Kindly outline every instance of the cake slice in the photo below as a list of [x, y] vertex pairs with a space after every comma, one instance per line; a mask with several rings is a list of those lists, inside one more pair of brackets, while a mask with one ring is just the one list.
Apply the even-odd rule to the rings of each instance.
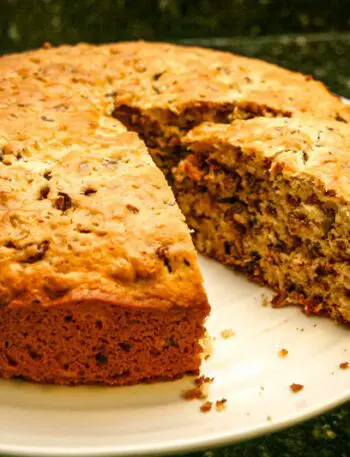
[[350, 323], [350, 136], [350, 127], [344, 123], [303, 118], [261, 118], [244, 121], [238, 120], [229, 125], [205, 123], [189, 133], [185, 141], [191, 152], [179, 165], [175, 173], [175, 191], [177, 199], [190, 227], [194, 230], [193, 239], [198, 250], [246, 274], [252, 279], [273, 288], [277, 293], [273, 303], [277, 306], [288, 304], [301, 304], [307, 314], [328, 314], [337, 321]]
[[[142, 141], [133, 132], [129, 132], [116, 120], [102, 116], [97, 110], [83, 110], [83, 101], [78, 117], [75, 110], [66, 110], [65, 117], [57, 119], [46, 99], [45, 111], [28, 108], [7, 129], [6, 116], [14, 118], [10, 106], [4, 114], [0, 138], [0, 375], [7, 378], [18, 377], [42, 383], [73, 384], [97, 383], [115, 385], [176, 379], [186, 374], [197, 374], [200, 366], [202, 348], [200, 341], [204, 334], [204, 322], [209, 310], [195, 251], [183, 217], [161, 171], [155, 166]], [[20, 130], [21, 121], [26, 130]]]

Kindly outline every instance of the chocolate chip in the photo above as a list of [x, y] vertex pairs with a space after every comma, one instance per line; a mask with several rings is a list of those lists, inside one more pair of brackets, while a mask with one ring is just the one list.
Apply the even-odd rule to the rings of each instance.
[[52, 172], [50, 171], [46, 171], [43, 176], [45, 176], [43, 177], [47, 180], [51, 180], [52, 176]]

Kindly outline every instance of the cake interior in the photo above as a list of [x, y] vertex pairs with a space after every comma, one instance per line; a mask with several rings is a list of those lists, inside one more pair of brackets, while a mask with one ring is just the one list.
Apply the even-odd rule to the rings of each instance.
[[274, 301], [275, 306], [286, 304], [301, 304], [307, 313], [328, 314], [340, 321], [349, 320], [350, 316], [343, 314], [341, 310], [345, 309], [350, 296], [349, 233], [349, 224], [346, 205], [339, 200], [332, 191], [326, 192], [306, 176], [287, 176], [277, 161], [257, 153], [244, 151], [240, 147], [197, 141], [190, 146], [194, 153], [181, 162], [175, 173], [175, 191], [178, 202], [187, 219], [189, 226], [194, 230], [193, 238], [198, 251], [247, 274], [252, 279], [273, 288], [278, 294]]
[[202, 309], [165, 310], [134, 309], [94, 302], [89, 303], [85, 302], [45, 309], [39, 307], [35, 311], [24, 308], [18, 309], [6, 309], [0, 315], [0, 322], [4, 349], [0, 353], [0, 373], [3, 378], [20, 377], [31, 381], [71, 385], [84, 384], [93, 384], [122, 385], [180, 378], [186, 374], [197, 374], [200, 366], [202, 349], [197, 341], [204, 336], [203, 321], [207, 312]]
[[148, 148], [156, 164], [163, 172], [168, 180], [172, 183], [172, 175], [171, 171], [187, 153], [182, 144], [182, 140], [191, 129], [204, 122], [223, 123], [229, 123], [235, 119], [249, 119], [256, 116], [288, 116], [289, 113], [275, 111], [263, 105], [251, 105], [247, 104], [240, 106], [233, 103], [214, 103], [198, 102], [178, 110], [176, 113], [166, 109], [159, 110], [154, 113], [149, 114], [136, 107], [121, 104], [117, 104], [113, 112], [113, 116], [120, 121], [130, 130], [137, 132], [144, 141]]

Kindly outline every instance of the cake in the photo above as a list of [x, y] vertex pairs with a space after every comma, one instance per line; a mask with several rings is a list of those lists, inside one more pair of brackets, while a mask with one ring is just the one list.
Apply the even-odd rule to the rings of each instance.
[[0, 112], [0, 375], [7, 378], [18, 377], [37, 382], [75, 385], [95, 383], [117, 385], [175, 379], [187, 374], [197, 374], [201, 363], [202, 347], [200, 341], [205, 334], [204, 324], [209, 308], [191, 237], [171, 190], [162, 173], [153, 162], [144, 144], [134, 132], [128, 132], [123, 125], [108, 114], [108, 104], [101, 99], [98, 85], [85, 89], [84, 85], [66, 86], [52, 65], [51, 84], [41, 79], [28, 78], [18, 81], [21, 65], [16, 75], [5, 63], [8, 74], [0, 73], [8, 78], [1, 81]]
[[277, 292], [273, 302], [275, 306], [298, 304], [302, 306], [307, 314], [326, 314], [340, 322], [350, 323], [350, 247], [349, 243], [350, 217], [350, 129], [348, 125], [340, 122], [302, 118], [267, 118], [261, 117], [244, 121], [237, 120], [228, 125], [205, 123], [191, 131], [183, 141], [191, 152], [178, 166], [175, 172], [175, 189], [177, 200], [193, 231], [193, 238], [198, 251], [242, 272], [258, 282], [269, 286]]
[[[345, 128], [350, 118], [349, 108], [323, 85], [309, 77], [256, 60], [212, 50], [158, 43], [137, 42], [94, 46], [83, 44], [53, 48], [46, 43], [42, 49], [0, 57], [0, 320], [2, 331], [0, 338], [0, 376], [21, 377], [31, 381], [64, 384], [96, 383], [118, 385], [178, 378], [187, 373], [198, 373], [201, 360], [205, 320], [210, 310], [189, 231], [164, 176], [173, 181], [173, 169], [184, 159], [175, 172], [178, 198], [191, 226], [195, 228], [194, 239], [200, 251], [212, 255], [225, 263], [238, 265], [238, 255], [228, 256], [239, 246], [236, 232], [225, 245], [226, 256], [222, 256], [219, 248], [203, 248], [200, 238], [222, 214], [215, 211], [207, 217], [208, 227], [198, 225], [199, 219], [190, 200], [202, 195], [204, 203], [215, 204], [208, 186], [193, 178], [193, 173], [200, 173], [201, 151], [188, 157], [187, 143], [195, 148], [195, 138], [205, 128], [213, 134], [206, 142], [209, 146], [215, 139], [215, 125], [202, 127], [186, 136], [191, 129], [206, 121], [227, 124], [216, 128], [230, 131], [232, 120], [266, 117], [255, 122], [286, 123], [285, 117], [311, 116], [329, 121], [335, 130]], [[247, 262], [245, 251], [240, 251], [242, 268], [257, 279], [259, 253]], [[231, 176], [218, 193], [226, 196], [218, 203], [232, 205]], [[326, 216], [332, 220], [333, 200], [339, 202], [337, 194], [329, 196], [331, 204]], [[333, 316], [347, 320], [349, 315], [334, 307]], [[249, 120], [236, 124], [248, 129], [255, 123]], [[221, 174], [226, 176], [224, 165], [218, 164]], [[209, 235], [206, 246], [213, 242]], [[299, 287], [298, 298], [304, 296]]]
[[350, 122], [350, 108], [338, 97], [330, 93], [322, 83], [314, 80], [311, 76], [293, 72], [263, 61], [219, 51], [196, 47], [189, 47], [155, 43], [120, 43], [108, 48], [126, 63], [123, 75], [115, 84], [115, 103], [114, 116], [121, 120], [128, 128], [137, 131], [145, 141], [155, 161], [171, 182], [171, 169], [185, 154], [180, 141], [190, 129], [203, 122], [228, 123], [235, 119], [246, 119], [257, 116], [273, 117], [278, 116], [289, 117], [305, 113], [318, 118], [334, 119], [340, 122]]

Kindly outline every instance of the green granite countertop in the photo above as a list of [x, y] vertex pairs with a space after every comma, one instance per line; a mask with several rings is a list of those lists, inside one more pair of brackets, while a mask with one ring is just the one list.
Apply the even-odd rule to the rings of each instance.
[[350, 457], [350, 403], [329, 413], [307, 422], [279, 432], [253, 440], [226, 447], [188, 455], [188, 457]]

